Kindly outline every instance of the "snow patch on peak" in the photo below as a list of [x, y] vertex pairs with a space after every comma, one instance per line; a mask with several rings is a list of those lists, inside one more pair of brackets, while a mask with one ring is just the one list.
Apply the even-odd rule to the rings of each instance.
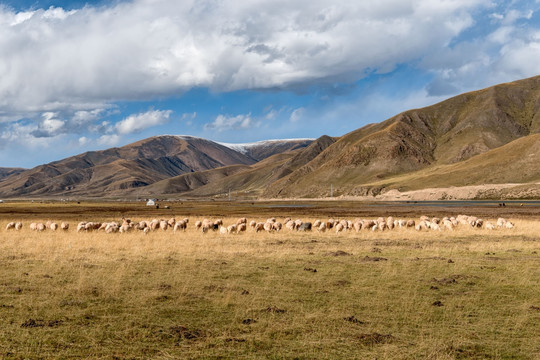
[[308, 138], [297, 138], [293, 139], [277, 139], [265, 140], [256, 142], [244, 143], [234, 143], [216, 142], [219, 144], [226, 147], [244, 154], [248, 152], [250, 148], [261, 146], [269, 146], [281, 143], [295, 142], [300, 141], [313, 141], [316, 139]]

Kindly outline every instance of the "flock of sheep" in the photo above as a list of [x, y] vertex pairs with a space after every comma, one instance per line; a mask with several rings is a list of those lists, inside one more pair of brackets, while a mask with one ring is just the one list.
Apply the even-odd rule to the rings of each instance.
[[[348, 231], [382, 231], [403, 228], [414, 229], [418, 231], [431, 231], [454, 230], [457, 226], [462, 226], [492, 230], [499, 228], [511, 229], [515, 224], [501, 217], [494, 223], [486, 221], [474, 216], [459, 215], [455, 217], [431, 218], [425, 216], [420, 217], [419, 221], [399, 219], [395, 219], [391, 216], [386, 218], [370, 219], [341, 220], [331, 219], [324, 221], [318, 220], [311, 222], [286, 218], [282, 223], [273, 217], [263, 222], [249, 221], [244, 216], [226, 227], [221, 219], [215, 220], [206, 219], [194, 222], [194, 228], [203, 233], [214, 231], [223, 234], [240, 234], [250, 229], [255, 232], [279, 232], [284, 228], [290, 231], [298, 231], [302, 232], [315, 230], [319, 232], [334, 231], [338, 233]], [[173, 232], [186, 231], [189, 221], [188, 217], [177, 221], [174, 217], [168, 220], [160, 219], [135, 222], [125, 218], [120, 222], [79, 222], [76, 228], [76, 232], [83, 232], [102, 231], [106, 233], [125, 233], [135, 231], [141, 231], [146, 234], [152, 231], [160, 230], [165, 231], [170, 228]], [[69, 223], [65, 222], [58, 223], [49, 221], [45, 223], [31, 223], [29, 229], [40, 232], [47, 230], [69, 230]], [[6, 230], [21, 230], [24, 225], [20, 222], [11, 222], [6, 225]]]

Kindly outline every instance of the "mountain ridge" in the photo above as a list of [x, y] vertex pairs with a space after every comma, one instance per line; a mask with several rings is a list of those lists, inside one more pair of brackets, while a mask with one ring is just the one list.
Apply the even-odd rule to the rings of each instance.
[[322, 136], [317, 139], [268, 140], [256, 143], [228, 144], [185, 135], [167, 135], [148, 138], [122, 147], [81, 154], [27, 170], [0, 171], [0, 196], [45, 196], [62, 195], [85, 196], [156, 196], [162, 194], [169, 196], [218, 197], [229, 191], [241, 192], [252, 197], [271, 198], [298, 198], [327, 197], [331, 186], [336, 196], [375, 196], [390, 191], [407, 191], [433, 187], [469, 186], [504, 181], [527, 184], [540, 181], [540, 168], [530, 160], [540, 155], [540, 75], [459, 95], [424, 108], [407, 110], [379, 123], [369, 124], [339, 137]]

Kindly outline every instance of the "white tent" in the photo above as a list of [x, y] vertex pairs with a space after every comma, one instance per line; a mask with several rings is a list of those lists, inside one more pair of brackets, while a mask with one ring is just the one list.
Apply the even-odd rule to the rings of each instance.
[[155, 199], [149, 199], [146, 204], [148, 206], [155, 206], [156, 204], [156, 203]]

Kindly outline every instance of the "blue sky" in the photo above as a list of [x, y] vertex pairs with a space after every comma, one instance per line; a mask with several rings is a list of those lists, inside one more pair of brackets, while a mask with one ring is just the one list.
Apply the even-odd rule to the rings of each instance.
[[31, 167], [87, 151], [119, 146], [148, 137], [163, 134], [186, 134], [226, 142], [249, 142], [267, 139], [319, 137], [324, 134], [339, 136], [370, 123], [382, 121], [404, 110], [426, 106], [464, 92], [540, 74], [540, 0], [516, 1], [460, 0], [382, 0], [378, 1], [322, 0], [200, 0], [196, 1], [150, 0], [112, 1], [0, 0], [0, 167]]

